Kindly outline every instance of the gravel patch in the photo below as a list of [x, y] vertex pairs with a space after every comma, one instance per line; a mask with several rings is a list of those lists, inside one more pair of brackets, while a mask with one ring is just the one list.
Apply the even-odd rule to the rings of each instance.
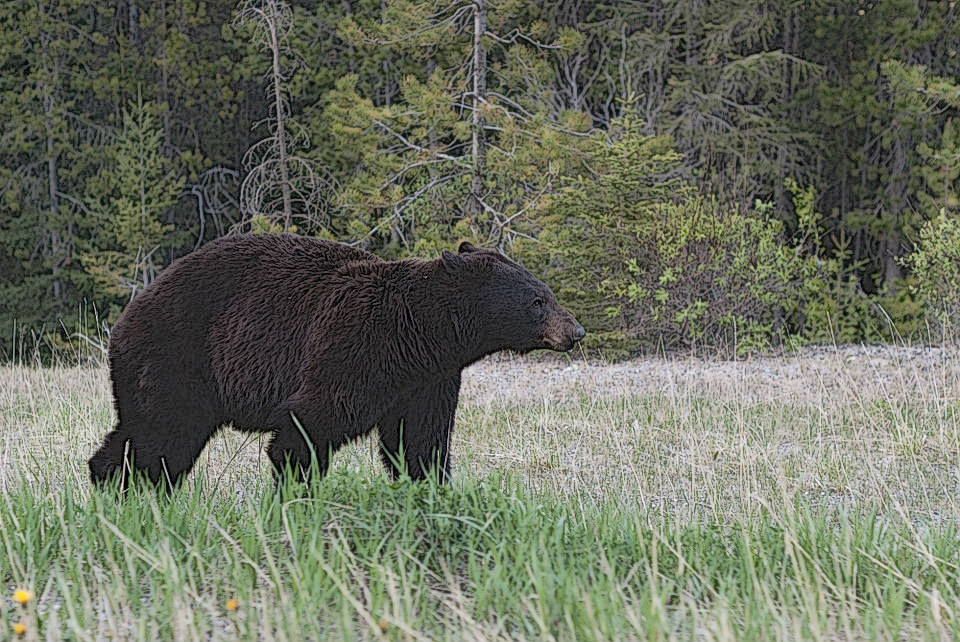
[[578, 398], [600, 398], [639, 395], [695, 396], [763, 402], [779, 400], [820, 405], [838, 401], [910, 398], [960, 399], [960, 350], [950, 347], [847, 346], [843, 347], [810, 347], [799, 352], [734, 361], [709, 360], [686, 356], [643, 358], [612, 364], [576, 357], [568, 359], [527, 356], [498, 355], [482, 360], [465, 371], [462, 398], [467, 403], [509, 405], [539, 400], [568, 401]]

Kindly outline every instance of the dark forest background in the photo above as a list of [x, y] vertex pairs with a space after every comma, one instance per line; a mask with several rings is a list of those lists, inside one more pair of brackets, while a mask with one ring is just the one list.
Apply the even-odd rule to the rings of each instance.
[[293, 231], [359, 244], [386, 257], [429, 256], [464, 239], [505, 251], [541, 275], [591, 330], [589, 346], [612, 356], [644, 349], [699, 348], [733, 353], [812, 341], [940, 340], [960, 315], [960, 24], [956, 2], [905, 0], [695, 0], [659, 1], [345, 0], [335, 2], [118, 0], [107, 2], [5, 0], [0, 15], [0, 352], [9, 357], [25, 344], [53, 346], [78, 335], [101, 337], [124, 305], [173, 260], [221, 234]]

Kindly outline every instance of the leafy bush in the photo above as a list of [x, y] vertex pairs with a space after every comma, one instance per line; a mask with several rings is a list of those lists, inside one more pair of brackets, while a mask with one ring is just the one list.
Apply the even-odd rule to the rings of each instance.
[[904, 264], [913, 271], [916, 281], [911, 289], [927, 303], [945, 335], [953, 335], [960, 326], [960, 217], [948, 215], [945, 209], [941, 209], [939, 216], [925, 224], [919, 232], [919, 238], [914, 251], [903, 260]]
[[797, 294], [802, 284], [804, 264], [795, 250], [782, 242], [782, 224], [778, 221], [760, 218], [760, 214], [742, 215], [728, 211], [711, 201], [691, 200], [679, 206], [666, 206], [652, 235], [644, 240], [647, 269], [641, 271], [637, 260], [629, 262], [636, 281], [628, 288], [627, 305], [636, 324], [634, 335], [646, 342], [655, 339], [667, 346], [693, 347], [708, 346], [741, 352], [767, 348], [773, 342], [784, 339], [789, 332], [789, 321], [799, 305]]
[[883, 336], [882, 311], [875, 300], [863, 291], [859, 282], [857, 265], [851, 265], [847, 248], [843, 246], [825, 249], [823, 239], [827, 232], [822, 227], [823, 215], [815, 209], [816, 191], [812, 186], [802, 187], [792, 178], [787, 178], [786, 187], [791, 194], [797, 229], [793, 243], [806, 259], [803, 268], [804, 275], [802, 289], [796, 293], [803, 303], [796, 325], [797, 334], [803, 341], [820, 344], [837, 343], [852, 343], [875, 340]]
[[765, 348], [789, 335], [790, 321], [798, 316], [806, 264], [797, 248], [784, 243], [782, 223], [764, 217], [766, 206], [748, 214], [737, 213], [713, 200], [697, 197], [679, 173], [679, 157], [668, 138], [641, 135], [638, 123], [626, 117], [613, 130], [620, 134], [597, 143], [591, 163], [596, 174], [571, 181], [545, 210], [539, 242], [518, 244], [517, 251], [523, 260], [543, 274], [590, 331], [592, 345], [603, 345], [615, 355], [641, 347], [684, 348], [712, 347], [727, 353]]

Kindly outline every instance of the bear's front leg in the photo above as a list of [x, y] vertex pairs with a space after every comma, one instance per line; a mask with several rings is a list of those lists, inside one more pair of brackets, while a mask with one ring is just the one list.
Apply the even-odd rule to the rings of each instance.
[[329, 466], [331, 454], [348, 441], [348, 432], [332, 419], [333, 412], [314, 409], [295, 403], [280, 410], [271, 423], [279, 427], [274, 433], [267, 450], [269, 457], [274, 468], [275, 478], [278, 483], [288, 470], [293, 474], [295, 479], [301, 483], [308, 483], [314, 470], [320, 478], [325, 475]]
[[442, 484], [450, 479], [449, 443], [460, 389], [460, 374], [428, 384], [403, 400], [379, 423], [381, 456], [384, 463], [395, 479], [402, 472], [401, 467], [405, 466], [407, 474], [416, 481], [425, 479], [429, 475], [434, 475]]

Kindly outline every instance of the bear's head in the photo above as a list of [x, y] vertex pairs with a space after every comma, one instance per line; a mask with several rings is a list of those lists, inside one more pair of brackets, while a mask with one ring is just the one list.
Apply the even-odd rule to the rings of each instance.
[[562, 307], [549, 287], [520, 265], [497, 252], [479, 249], [466, 242], [461, 244], [456, 254], [445, 250], [440, 260], [445, 270], [454, 278], [463, 305], [459, 334], [470, 338], [481, 355], [507, 349], [524, 353], [541, 347], [557, 351], [569, 351], [586, 334], [585, 330], [572, 314]]

